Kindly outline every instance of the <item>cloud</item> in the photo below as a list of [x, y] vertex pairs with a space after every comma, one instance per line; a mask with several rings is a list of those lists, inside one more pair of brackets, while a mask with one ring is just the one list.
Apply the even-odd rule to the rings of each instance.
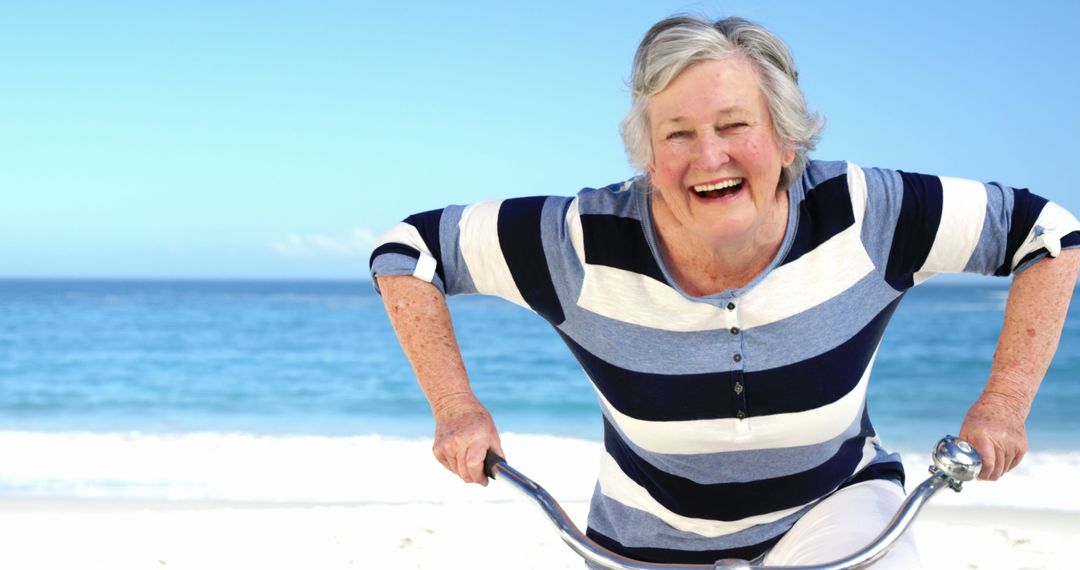
[[312, 234], [301, 234], [291, 233], [280, 239], [276, 240], [270, 244], [271, 249], [279, 254], [292, 257], [321, 257], [325, 256], [344, 257], [365, 257], [370, 254], [376, 238], [375, 234], [370, 228], [358, 227], [351, 230], [337, 234], [316, 233]]

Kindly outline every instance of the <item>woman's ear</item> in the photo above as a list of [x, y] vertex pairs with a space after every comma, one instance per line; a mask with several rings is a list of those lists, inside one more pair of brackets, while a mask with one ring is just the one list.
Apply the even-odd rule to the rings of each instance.
[[782, 163], [785, 168], [791, 166], [795, 158], [796, 153], [793, 145], [785, 144], [783, 148], [782, 155]]

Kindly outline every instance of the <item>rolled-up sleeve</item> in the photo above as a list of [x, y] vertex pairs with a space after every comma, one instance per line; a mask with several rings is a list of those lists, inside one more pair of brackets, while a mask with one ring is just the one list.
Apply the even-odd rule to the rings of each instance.
[[376, 290], [378, 290], [377, 276], [411, 275], [433, 284], [443, 293], [447, 294], [445, 277], [446, 267], [443, 261], [441, 228], [443, 217], [450, 208], [434, 210], [412, 215], [396, 225], [380, 237], [376, 243], [369, 262], [369, 267]]
[[539, 196], [480, 202], [466, 206], [453, 206], [410, 216], [379, 238], [370, 259], [371, 274], [377, 290], [377, 276], [411, 275], [433, 284], [446, 296], [475, 293], [497, 296], [527, 308], [556, 323], [563, 321], [561, 305], [552, 276], [552, 266], [563, 267], [562, 259], [570, 249], [566, 245], [565, 216], [571, 197]]
[[1080, 247], [1080, 222], [1070, 213], [1055, 203], [1021, 190], [1016, 190], [1014, 200], [1015, 206], [1011, 216], [1011, 220], [1004, 260], [995, 272], [996, 275], [1016, 274], [1041, 259], [1048, 257], [1057, 257], [1063, 249]]

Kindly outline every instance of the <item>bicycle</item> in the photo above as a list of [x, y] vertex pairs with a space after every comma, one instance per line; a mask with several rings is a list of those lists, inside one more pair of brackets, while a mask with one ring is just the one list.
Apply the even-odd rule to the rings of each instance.
[[506, 482], [537, 505], [556, 528], [562, 539], [574, 552], [593, 565], [610, 570], [756, 570], [784, 568], [788, 570], [854, 570], [866, 568], [887, 554], [897, 541], [908, 529], [921, 509], [934, 494], [947, 487], [960, 493], [963, 483], [973, 480], [978, 474], [982, 464], [979, 454], [969, 443], [952, 436], [946, 436], [935, 445], [932, 454], [931, 475], [910, 493], [885, 529], [865, 548], [845, 558], [828, 563], [809, 566], [787, 566], [781, 567], [752, 565], [749, 561], [736, 559], [721, 559], [710, 565], [681, 565], [652, 563], [635, 560], [613, 553], [589, 539], [573, 522], [554, 498], [538, 484], [509, 465], [505, 459], [490, 451], [485, 459], [484, 472], [490, 479]]

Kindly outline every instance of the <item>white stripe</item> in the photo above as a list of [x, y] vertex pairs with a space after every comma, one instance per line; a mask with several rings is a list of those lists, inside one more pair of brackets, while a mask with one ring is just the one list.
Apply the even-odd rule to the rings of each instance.
[[[717, 537], [741, 531], [756, 525], [770, 523], [796, 512], [810, 503], [761, 515], [753, 516], [735, 521], [720, 521], [682, 516], [672, 512], [657, 501], [642, 487], [622, 472], [614, 458], [607, 453], [601, 458], [599, 480], [602, 495], [628, 507], [644, 511], [656, 517], [677, 530], [697, 534], [704, 537]], [[861, 470], [875, 458], [876, 452], [873, 439], [867, 439], [863, 449], [863, 456], [855, 471]]]
[[578, 301], [579, 306], [596, 314], [616, 320], [661, 330], [683, 332], [711, 330], [736, 326], [735, 315], [731, 312], [706, 303], [691, 300], [669, 286], [639, 273], [600, 265], [585, 264], [582, 288]]
[[524, 307], [529, 308], [517, 288], [502, 251], [498, 235], [498, 214], [502, 201], [482, 201], [464, 208], [459, 223], [459, 248], [478, 293], [498, 296]]
[[636, 419], [619, 412], [597, 391], [600, 403], [621, 432], [637, 446], [650, 452], [662, 454], [700, 454], [785, 448], [817, 444], [831, 440], [840, 435], [859, 417], [862, 412], [868, 381], [877, 354], [876, 350], [857, 385], [847, 394], [835, 402], [809, 411], [752, 417], [742, 420], [731, 418], [708, 420], [670, 421], [652, 421]]
[[874, 266], [861, 241], [861, 232], [867, 201], [867, 187], [865, 173], [853, 163], [847, 163], [847, 184], [855, 223], [795, 261], [776, 268], [742, 298], [740, 311], [741, 321], [738, 325], [745, 330], [779, 321], [810, 309], [841, 294], [874, 270]]
[[867, 187], [865, 173], [856, 165], [849, 162], [847, 165], [847, 178], [848, 186], [855, 222], [855, 226], [861, 228], [864, 218], [867, 201]]
[[979, 242], [986, 214], [987, 194], [983, 184], [973, 180], [945, 177], [940, 178], [943, 189], [941, 219], [930, 251], [924, 264], [914, 276], [914, 284], [918, 285], [937, 273], [949, 272], [953, 273], [963, 271]]
[[566, 217], [570, 239], [576, 253], [583, 266], [584, 276], [581, 291], [577, 303], [581, 308], [611, 319], [660, 330], [683, 332], [710, 330], [735, 326], [735, 317], [728, 311], [708, 304], [690, 300], [666, 284], [658, 282], [652, 278], [635, 272], [599, 265], [585, 263], [583, 237], [577, 198], [570, 205]]
[[375, 244], [373, 249], [388, 243], [399, 243], [419, 250], [420, 254], [413, 272], [413, 276], [431, 283], [436, 273], [437, 262], [419, 233], [416, 227], [406, 222], [400, 222], [381, 236]]
[[628, 507], [644, 511], [658, 518], [668, 525], [680, 531], [694, 533], [704, 537], [718, 537], [737, 532], [758, 524], [768, 524], [798, 511], [803, 505], [767, 514], [750, 517], [736, 521], [719, 521], [681, 516], [669, 510], [653, 498], [648, 491], [623, 473], [614, 458], [605, 452], [600, 462], [599, 479], [601, 493], [610, 499]]
[[[1014, 270], [1022, 259], [1028, 254], [1041, 248], [1046, 248], [1052, 257], [1056, 257], [1060, 252], [1061, 247], [1060, 239], [1069, 233], [1080, 230], [1080, 224], [1074, 216], [1053, 202], [1047, 202], [1021, 247], [1017, 251], [1012, 259], [1010, 269]], [[1035, 236], [1036, 227], [1043, 227], [1043, 232], [1040, 236]]]
[[738, 326], [746, 330], [785, 319], [815, 307], [845, 292], [873, 270], [874, 266], [861, 241], [861, 227], [856, 224], [835, 235], [821, 245], [794, 261], [776, 268], [764, 279], [742, 297], [739, 313], [742, 318]]
[[581, 264], [585, 264], [585, 258], [583, 240], [583, 232], [580, 219], [579, 204], [579, 198], [574, 198], [571, 202], [565, 218], [567, 230], [574, 250]]
[[416, 249], [432, 258], [431, 252], [420, 235], [416, 227], [406, 222], [400, 222], [393, 227], [381, 236], [374, 245], [373, 249], [389, 243], [399, 243]]

